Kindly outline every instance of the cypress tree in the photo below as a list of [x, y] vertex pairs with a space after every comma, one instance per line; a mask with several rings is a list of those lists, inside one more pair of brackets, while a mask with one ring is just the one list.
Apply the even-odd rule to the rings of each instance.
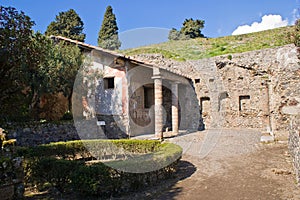
[[111, 6], [108, 6], [106, 9], [102, 23], [101, 28], [98, 34], [98, 46], [99, 46], [105, 49], [115, 50], [120, 48], [121, 44], [121, 43], [119, 40], [118, 33], [118, 29], [116, 21], [116, 17], [113, 12], [113, 10]]

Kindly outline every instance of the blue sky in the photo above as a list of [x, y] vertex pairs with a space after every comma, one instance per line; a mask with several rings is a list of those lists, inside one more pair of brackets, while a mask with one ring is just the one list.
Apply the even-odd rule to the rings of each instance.
[[[211, 0], [207, 1], [195, 0], [126, 0], [48, 0], [0, 0], [1, 6], [12, 6], [23, 11], [33, 19], [36, 23], [34, 30], [38, 30], [44, 33], [47, 27], [59, 12], [68, 10], [72, 8], [79, 14], [84, 23], [84, 33], [86, 33], [86, 43], [97, 45], [97, 38], [105, 10], [108, 5], [112, 6], [117, 18], [117, 23], [119, 28], [120, 38], [124, 40], [123, 44], [128, 43], [128, 48], [131, 44], [134, 46], [142, 45], [142, 42], [154, 42], [166, 40], [168, 29], [175, 28], [180, 29], [183, 21], [187, 18], [201, 19], [205, 21], [205, 26], [202, 31], [205, 36], [210, 37], [218, 37], [230, 35], [240, 26], [241, 33], [246, 30], [259, 27], [262, 29], [269, 26], [270, 23], [276, 26], [293, 25], [296, 15], [300, 6], [299, 0], [254, 0], [250, 1], [234, 0]], [[147, 29], [149, 27], [157, 27], [155, 28]], [[131, 30], [136, 29], [136, 31]]]

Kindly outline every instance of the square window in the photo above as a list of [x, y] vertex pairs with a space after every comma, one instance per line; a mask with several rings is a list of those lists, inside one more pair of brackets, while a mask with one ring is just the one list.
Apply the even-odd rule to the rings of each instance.
[[152, 87], [145, 87], [144, 85], [144, 108], [151, 108], [152, 105], [154, 105], [154, 88]]
[[250, 96], [248, 95], [242, 95], [244, 96], [239, 96], [239, 111], [243, 111], [247, 110], [250, 106]]
[[114, 89], [115, 88], [114, 77], [109, 77], [111, 78], [104, 78], [104, 89]]

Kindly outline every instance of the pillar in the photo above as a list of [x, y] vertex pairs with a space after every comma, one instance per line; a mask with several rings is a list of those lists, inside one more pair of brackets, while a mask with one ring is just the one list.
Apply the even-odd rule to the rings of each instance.
[[178, 108], [179, 104], [178, 101], [178, 84], [179, 83], [175, 82], [173, 83], [172, 84], [172, 88], [171, 86], [172, 94], [172, 129], [173, 133], [177, 135], [178, 134], [179, 120]]
[[154, 97], [155, 101], [154, 112], [154, 117], [155, 123], [154, 121], [155, 127], [155, 137], [162, 139], [163, 137], [163, 132], [162, 134], [163, 126], [163, 103], [162, 84], [162, 77], [158, 75], [154, 76], [151, 78], [154, 79]]

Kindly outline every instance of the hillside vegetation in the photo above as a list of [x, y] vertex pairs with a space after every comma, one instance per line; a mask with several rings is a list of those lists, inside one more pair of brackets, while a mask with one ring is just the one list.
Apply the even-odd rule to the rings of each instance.
[[294, 26], [284, 27], [275, 29], [241, 35], [220, 37], [218, 38], [201, 38], [186, 40], [174, 41], [170, 41], [163, 43], [140, 47], [131, 49], [123, 50], [122, 53], [129, 56], [131, 55], [144, 54], [154, 54], [152, 53], [162, 54], [164, 57], [180, 61], [190, 60], [194, 60], [222, 55], [227, 54], [239, 53], [256, 50], [275, 47], [293, 43], [291, 35], [294, 30]]

